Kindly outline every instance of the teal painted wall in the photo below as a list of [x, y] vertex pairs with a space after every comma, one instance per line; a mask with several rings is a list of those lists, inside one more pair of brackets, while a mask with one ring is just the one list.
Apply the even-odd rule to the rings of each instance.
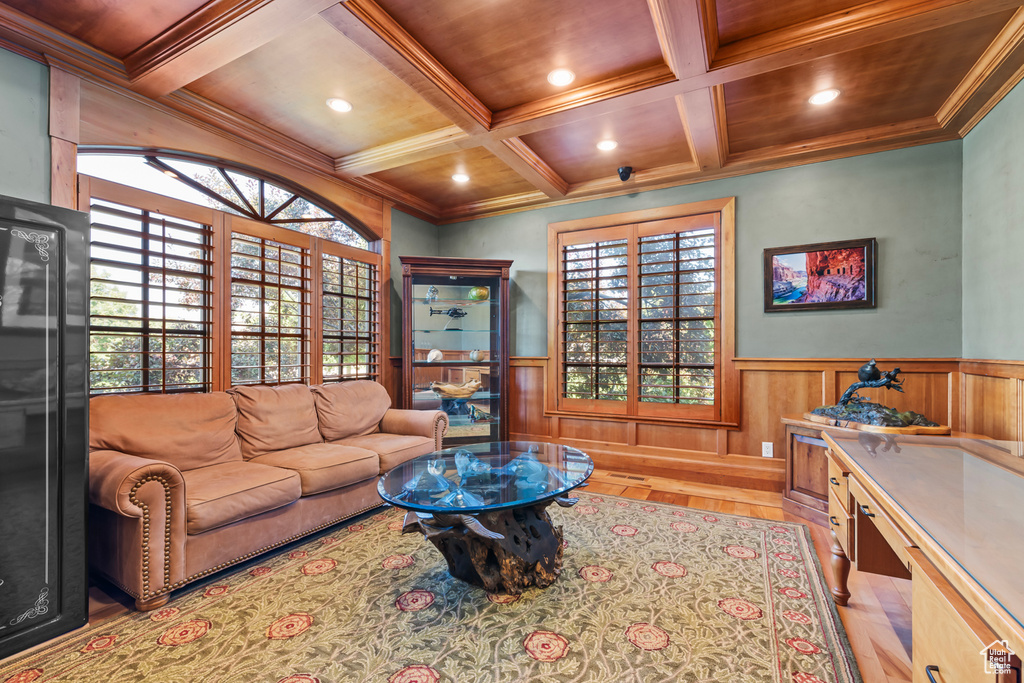
[[[737, 354], [741, 357], [959, 357], [961, 349], [961, 225], [962, 157], [960, 140], [702, 183], [536, 210], [439, 227], [438, 254], [450, 256], [515, 259], [512, 274], [512, 354], [523, 356], [547, 356], [547, 223], [732, 196], [737, 197], [736, 250]], [[762, 256], [764, 248], [876, 236], [879, 242], [878, 307], [872, 310], [764, 314]]]
[[48, 101], [49, 79], [47, 66], [0, 48], [0, 194], [46, 203], [50, 203], [50, 142], [48, 130]]
[[963, 358], [1024, 360], [1024, 232], [1024, 86], [1018, 85], [963, 140], [963, 211], [962, 224], [963, 254]]
[[425, 256], [438, 256], [438, 227], [432, 224], [404, 213], [396, 209], [391, 210], [391, 294], [390, 327], [391, 331], [390, 352], [392, 356], [401, 356], [402, 318], [401, 298], [402, 286], [402, 271], [399, 257], [408, 255]]

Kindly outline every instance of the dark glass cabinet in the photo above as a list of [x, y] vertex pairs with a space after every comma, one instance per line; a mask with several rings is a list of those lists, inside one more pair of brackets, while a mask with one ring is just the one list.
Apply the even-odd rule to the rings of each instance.
[[414, 409], [443, 409], [449, 417], [449, 430], [444, 439], [445, 447], [469, 443], [507, 440], [509, 317], [508, 301], [510, 260], [495, 260], [402, 256], [403, 278], [403, 378], [404, 406]]
[[79, 212], [0, 196], [0, 485], [0, 659], [87, 623], [86, 497], [87, 481], [87, 387], [88, 215]]

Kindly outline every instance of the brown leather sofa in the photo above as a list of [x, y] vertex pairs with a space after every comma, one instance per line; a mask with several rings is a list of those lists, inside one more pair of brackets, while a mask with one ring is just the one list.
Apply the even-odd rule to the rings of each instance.
[[375, 488], [380, 474], [414, 457], [440, 449], [449, 420], [442, 411], [393, 410], [384, 387], [368, 380], [314, 386], [294, 385], [237, 387], [226, 393], [98, 396], [90, 400], [90, 560], [92, 568], [134, 597], [139, 610], [152, 610], [168, 602], [170, 590], [383, 504]]

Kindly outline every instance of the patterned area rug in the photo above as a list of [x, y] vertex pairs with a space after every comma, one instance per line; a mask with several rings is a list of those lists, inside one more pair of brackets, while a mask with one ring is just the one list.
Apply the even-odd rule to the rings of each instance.
[[861, 679], [821, 573], [807, 529], [802, 525], [753, 519], [583, 492], [575, 508], [548, 508], [556, 524], [564, 525], [566, 547], [562, 577], [547, 590], [532, 589], [518, 597], [493, 595], [449, 578], [442, 556], [419, 534], [401, 535], [402, 511], [388, 509], [196, 587], [157, 612], [127, 614], [66, 638], [31, 655], [0, 663], [0, 683], [57, 681], [160, 682], [264, 681], [274, 683], [351, 683], [602, 682], [859, 683]]

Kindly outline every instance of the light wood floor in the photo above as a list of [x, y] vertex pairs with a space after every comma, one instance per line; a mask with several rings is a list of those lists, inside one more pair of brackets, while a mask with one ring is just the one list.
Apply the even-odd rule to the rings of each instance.
[[[852, 595], [849, 605], [838, 610], [846, 629], [865, 683], [909, 683], [912, 677], [910, 666], [911, 604], [910, 581], [857, 572], [854, 568], [849, 579], [849, 589]], [[816, 550], [830, 586], [832, 582], [829, 549], [832, 543], [827, 529], [784, 512], [781, 508], [781, 494], [687, 482], [664, 478], [600, 470], [596, 470], [590, 479], [586, 493], [614, 495], [679, 505], [716, 512], [774, 520], [806, 523], [811, 530]], [[95, 624], [127, 611], [133, 603], [116, 589], [93, 586], [90, 591], [90, 624]]]

